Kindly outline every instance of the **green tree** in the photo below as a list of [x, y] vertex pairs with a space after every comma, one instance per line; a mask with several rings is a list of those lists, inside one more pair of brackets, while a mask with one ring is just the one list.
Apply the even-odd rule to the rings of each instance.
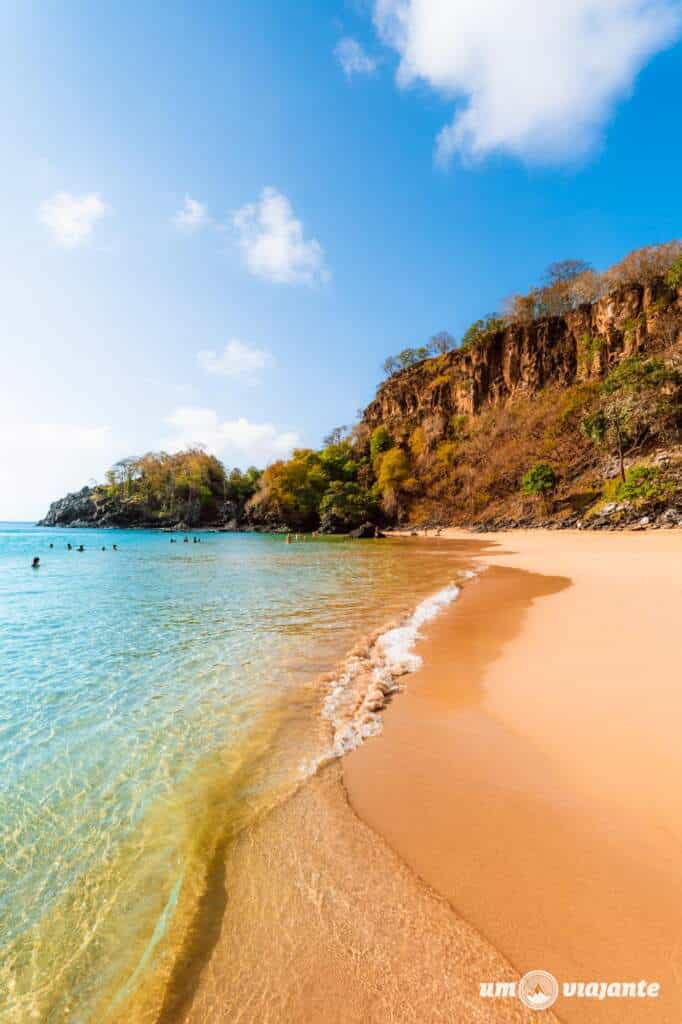
[[384, 496], [389, 492], [398, 493], [410, 475], [410, 465], [406, 453], [400, 448], [394, 447], [384, 454], [379, 471], [377, 482], [379, 490]]
[[365, 522], [375, 520], [378, 512], [376, 498], [369, 491], [352, 481], [337, 481], [332, 482], [327, 489], [320, 503], [320, 527], [323, 532], [347, 532]]
[[594, 444], [605, 448], [618, 457], [620, 481], [625, 482], [625, 457], [653, 438], [670, 439], [677, 435], [682, 421], [682, 374], [659, 359], [642, 360], [639, 356], [625, 358], [609, 375], [600, 386], [600, 398], [598, 408], [583, 418], [581, 428], [585, 436]]
[[488, 314], [483, 318], [476, 321], [471, 325], [464, 334], [459, 348], [466, 349], [480, 347], [491, 336], [495, 333], [503, 329], [504, 325], [503, 319], [494, 313]]
[[434, 334], [430, 340], [429, 347], [432, 352], [441, 355], [446, 353], [455, 347], [455, 340], [449, 332], [444, 330]]

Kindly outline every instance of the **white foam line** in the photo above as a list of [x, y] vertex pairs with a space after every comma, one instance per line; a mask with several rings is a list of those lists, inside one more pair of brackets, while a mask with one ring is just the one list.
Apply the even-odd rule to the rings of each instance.
[[[382, 713], [389, 695], [401, 689], [400, 676], [416, 671], [422, 665], [422, 659], [413, 649], [422, 635], [421, 629], [457, 599], [462, 589], [455, 581], [419, 603], [413, 612], [397, 625], [388, 629], [363, 651], [348, 658], [340, 675], [330, 682], [322, 713], [332, 726], [331, 746], [313, 762], [301, 763], [301, 773], [306, 775], [314, 772], [320, 765], [333, 758], [340, 757], [354, 749], [367, 738], [382, 732]], [[459, 579], [466, 580], [476, 575], [472, 572], [462, 572]]]

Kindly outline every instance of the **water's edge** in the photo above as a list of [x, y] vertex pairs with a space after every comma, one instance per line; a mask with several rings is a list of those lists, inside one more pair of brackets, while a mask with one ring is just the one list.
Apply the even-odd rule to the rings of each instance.
[[153, 1021], [157, 1024], [174, 1024], [179, 1015], [179, 998], [186, 1007], [219, 938], [222, 918], [227, 906], [224, 867], [229, 847], [246, 830], [255, 829], [275, 809], [292, 798], [310, 779], [331, 762], [343, 757], [366, 740], [382, 732], [382, 715], [389, 701], [405, 687], [404, 677], [416, 671], [423, 662], [413, 649], [423, 635], [421, 629], [458, 599], [463, 585], [476, 574], [470, 570], [459, 570], [456, 579], [420, 601], [411, 611], [381, 626], [356, 642], [333, 671], [321, 674], [312, 684], [321, 701], [319, 721], [326, 738], [322, 752], [313, 760], [301, 760], [298, 781], [277, 793], [267, 807], [262, 807], [256, 817], [237, 825], [232, 819], [229, 826], [204, 837], [205, 869], [176, 907], [172, 947], [153, 964], [153, 949], [146, 950], [139, 965], [106, 1009], [106, 1019], [119, 1024], [140, 1024]]

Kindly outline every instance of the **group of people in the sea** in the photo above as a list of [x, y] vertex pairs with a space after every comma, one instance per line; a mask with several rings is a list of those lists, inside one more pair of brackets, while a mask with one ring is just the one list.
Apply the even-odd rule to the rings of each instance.
[[[41, 561], [39, 556], [34, 556], [33, 558], [31, 567], [34, 569], [40, 568]], [[80, 544], [74, 549], [78, 552], [84, 552], [85, 548], [83, 544]], [[68, 541], [65, 548], [69, 551], [74, 550], [73, 545]], [[112, 551], [118, 551], [118, 547], [115, 543], [111, 545]], [[50, 550], [54, 548], [54, 545], [51, 541], [49, 545]], [[106, 546], [102, 545], [101, 550], [106, 551]]]
[[[35, 556], [32, 561], [32, 568], [35, 569], [40, 568], [40, 556]], [[85, 548], [83, 544], [80, 544], [74, 549], [79, 552], [84, 552]], [[196, 544], [201, 542], [201, 537], [194, 536], [191, 541]], [[68, 541], [66, 547], [69, 551], [74, 550], [73, 545]], [[118, 551], [117, 544], [113, 543], [111, 547], [113, 551]], [[183, 543], [189, 543], [189, 537], [185, 536], [183, 539]], [[175, 538], [171, 538], [169, 543], [173, 544], [177, 542]], [[50, 550], [54, 548], [54, 543], [50, 542], [49, 546]], [[106, 551], [106, 546], [102, 545], [101, 550]]]

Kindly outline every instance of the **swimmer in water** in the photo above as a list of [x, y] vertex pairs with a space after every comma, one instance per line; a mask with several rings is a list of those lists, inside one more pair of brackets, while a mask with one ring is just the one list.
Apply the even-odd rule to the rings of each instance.
[[67, 550], [72, 550], [72, 546], [71, 543], [67, 543]]
[[82, 552], [85, 550], [83, 545], [81, 543], [77, 549], [78, 552]]
[[117, 544], [112, 544], [112, 550], [117, 551]]
[[36, 557], [33, 558], [32, 563], [32, 569], [36, 569], [40, 567], [40, 558], [36, 556]]

